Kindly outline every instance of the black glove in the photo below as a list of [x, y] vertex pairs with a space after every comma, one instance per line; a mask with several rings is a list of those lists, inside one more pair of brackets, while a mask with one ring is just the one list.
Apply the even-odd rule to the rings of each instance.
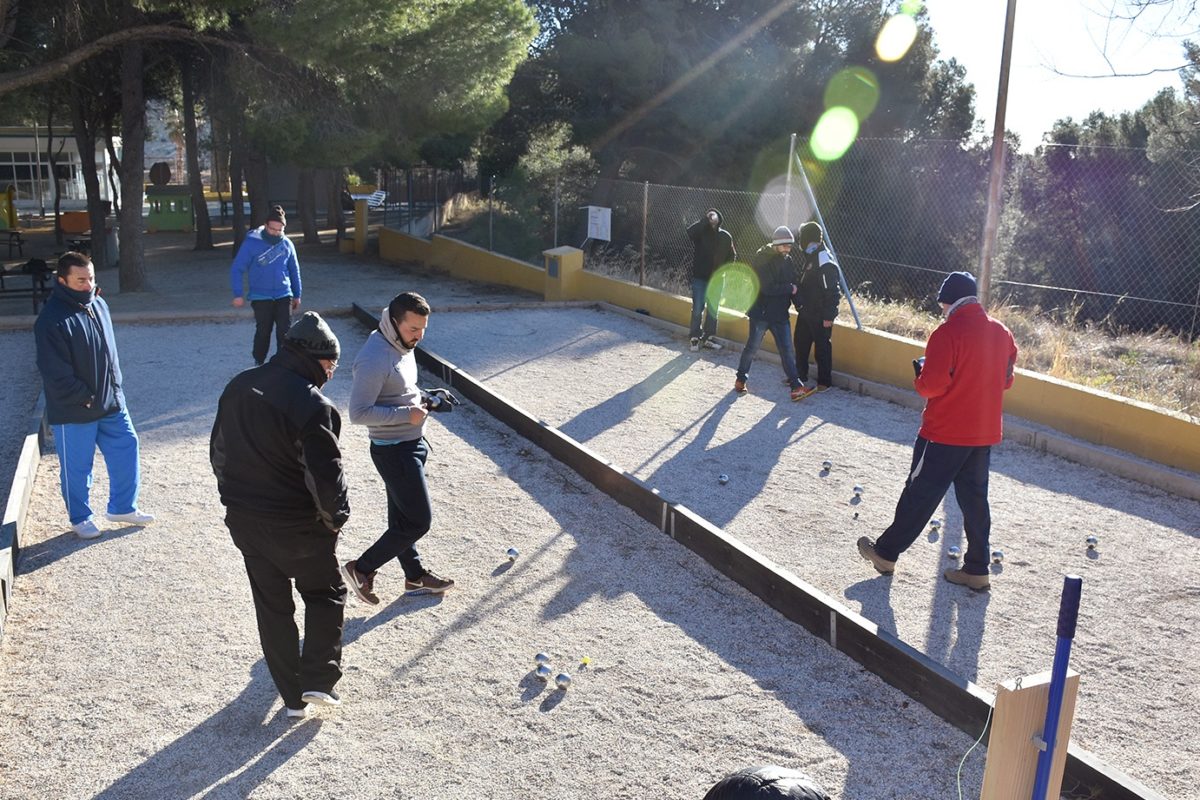
[[423, 391], [423, 397], [422, 402], [425, 408], [431, 412], [452, 412], [454, 405], [461, 405], [461, 401], [447, 389], [441, 388], [438, 388], [427, 391]]
[[915, 377], [920, 377], [924, 365], [925, 359], [924, 355], [922, 357], [913, 360], [912, 363]]

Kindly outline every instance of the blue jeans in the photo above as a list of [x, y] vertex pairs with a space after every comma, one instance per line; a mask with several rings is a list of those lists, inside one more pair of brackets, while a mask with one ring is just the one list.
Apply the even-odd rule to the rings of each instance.
[[[690, 326], [690, 338], [708, 338], [714, 336], [716, 332], [719, 312], [719, 301], [723, 288], [723, 278], [708, 279], [700, 278], [693, 278], [691, 286], [692, 292], [692, 308]], [[703, 316], [703, 327], [700, 325]], [[703, 314], [707, 308], [707, 315]]]
[[106, 510], [111, 514], [126, 514], [136, 510], [140, 484], [139, 440], [127, 410], [123, 409], [90, 423], [59, 424], [54, 426], [55, 445], [60, 465], [60, 485], [71, 525], [77, 524], [92, 517], [93, 513], [89, 500], [93, 479], [93, 467], [95, 450], [98, 446], [105, 461], [109, 477], [109, 499]]
[[893, 522], [877, 540], [875, 550], [881, 557], [893, 561], [914, 542], [930, 519], [952, 484], [955, 489], [957, 502], [962, 512], [967, 545], [962, 568], [968, 574], [987, 575], [989, 562], [990, 512], [988, 497], [990, 446], [957, 446], [934, 443], [918, 436], [915, 442], [911, 470], [896, 508]]
[[387, 489], [388, 527], [378, 540], [357, 559], [356, 569], [365, 575], [375, 571], [394, 558], [400, 562], [407, 579], [416, 580], [425, 575], [415, 543], [429, 531], [432, 521], [432, 508], [424, 470], [428, 454], [428, 448], [423, 438], [415, 441], [384, 445], [372, 443], [370, 447], [371, 457]]
[[792, 349], [792, 338], [789, 320], [774, 322], [751, 318], [749, 322], [749, 333], [746, 345], [742, 352], [737, 371], [737, 379], [743, 381], [747, 380], [751, 364], [760, 346], [766, 332], [770, 331], [781, 359], [782, 366], [792, 388], [800, 386], [796, 370], [795, 358]]

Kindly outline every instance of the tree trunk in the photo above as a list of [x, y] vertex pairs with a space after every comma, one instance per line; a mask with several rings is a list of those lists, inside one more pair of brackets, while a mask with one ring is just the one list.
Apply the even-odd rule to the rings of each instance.
[[211, 226], [199, 163], [199, 152], [195, 113], [195, 94], [193, 84], [193, 67], [190, 52], [185, 52], [180, 59], [185, 144], [187, 168], [195, 218], [195, 250], [209, 250], [214, 248]]
[[131, 42], [121, 47], [122, 121], [123, 156], [121, 165], [122, 197], [119, 232], [120, 236], [120, 276], [122, 292], [138, 292], [148, 289], [145, 275], [143, 229], [144, 181], [145, 104], [143, 80], [143, 45], [139, 42]]
[[88, 124], [85, 108], [88, 104], [81, 95], [80, 83], [71, 81], [71, 101], [72, 125], [85, 186], [90, 226], [93, 232], [91, 258], [96, 269], [106, 268], [110, 264], [106, 239], [104, 235], [105, 219], [100, 193], [99, 179], [97, 174], [95, 150], [97, 138], [95, 128]]
[[229, 174], [229, 157], [228, 136], [226, 127], [217, 115], [210, 113], [209, 118], [212, 142], [211, 163], [211, 188], [217, 193], [228, 193], [230, 189]]
[[304, 244], [320, 244], [320, 239], [316, 217], [316, 191], [315, 168], [301, 168], [298, 181], [298, 208], [304, 235]]
[[232, 220], [234, 239], [233, 253], [236, 253], [246, 235], [246, 223], [244, 215], [244, 201], [243, 194], [241, 130], [240, 125], [234, 123], [230, 128], [230, 162], [229, 177], [231, 190]]
[[256, 144], [248, 141], [243, 136], [243, 170], [245, 174], [247, 192], [249, 196], [252, 226], [256, 227], [265, 223], [270, 208], [267, 163], [266, 156]]
[[337, 236], [339, 240], [345, 236], [346, 225], [342, 205], [342, 194], [343, 174], [340, 168], [325, 170], [327, 177], [326, 183], [327, 193], [327, 227], [334, 227], [337, 232]]
[[50, 176], [54, 186], [54, 222], [55, 244], [61, 246], [64, 242], [64, 237], [62, 229], [60, 212], [61, 206], [61, 190], [57, 174], [57, 158], [53, 148], [54, 132], [54, 102], [47, 103], [47, 138], [46, 153], [50, 168]]
[[121, 193], [118, 183], [117, 177], [114, 177], [114, 167], [117, 171], [118, 178], [121, 161], [115, 150], [111, 120], [106, 120], [105, 129], [105, 142], [110, 161], [110, 166], [106, 173], [110, 188], [110, 193], [113, 199], [113, 211], [120, 217], [120, 199]]

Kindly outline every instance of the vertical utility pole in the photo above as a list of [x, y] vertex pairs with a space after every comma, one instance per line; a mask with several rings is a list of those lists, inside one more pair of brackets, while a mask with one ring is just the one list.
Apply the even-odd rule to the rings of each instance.
[[494, 194], [495, 174], [489, 177], [489, 188], [488, 195], [489, 201], [488, 205], [489, 211], [488, 223], [489, 241], [489, 251], [493, 251], [493, 198]]
[[790, 226], [790, 199], [792, 183], [792, 166], [795, 156], [795, 150], [797, 134], [792, 132], [790, 138], [786, 177], [784, 203], [784, 215], [783, 224]]
[[558, 244], [559, 211], [560, 193], [559, 177], [556, 176], [555, 181], [554, 214], [554, 224], [553, 247], [557, 248]]
[[979, 300], [983, 306], [987, 307], [990, 291], [992, 265], [998, 231], [1000, 195], [1003, 186], [1005, 145], [1004, 139], [1005, 121], [1016, 4], [1016, 0], [1008, 0], [993, 137], [992, 156], [986, 215], [980, 261], [978, 288]]

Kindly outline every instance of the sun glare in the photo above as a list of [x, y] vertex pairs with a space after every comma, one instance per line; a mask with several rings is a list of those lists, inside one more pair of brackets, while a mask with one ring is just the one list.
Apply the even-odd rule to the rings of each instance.
[[902, 13], [890, 18], [884, 25], [877, 38], [876, 45], [876, 53], [881, 60], [887, 62], [897, 61], [905, 55], [915, 40], [918, 30], [916, 21], [909, 15]]
[[857, 135], [859, 127], [859, 119], [853, 110], [844, 106], [836, 106], [827, 110], [818, 121], [814, 129], [810, 143], [813, 155], [824, 162], [839, 159], [853, 143]]

